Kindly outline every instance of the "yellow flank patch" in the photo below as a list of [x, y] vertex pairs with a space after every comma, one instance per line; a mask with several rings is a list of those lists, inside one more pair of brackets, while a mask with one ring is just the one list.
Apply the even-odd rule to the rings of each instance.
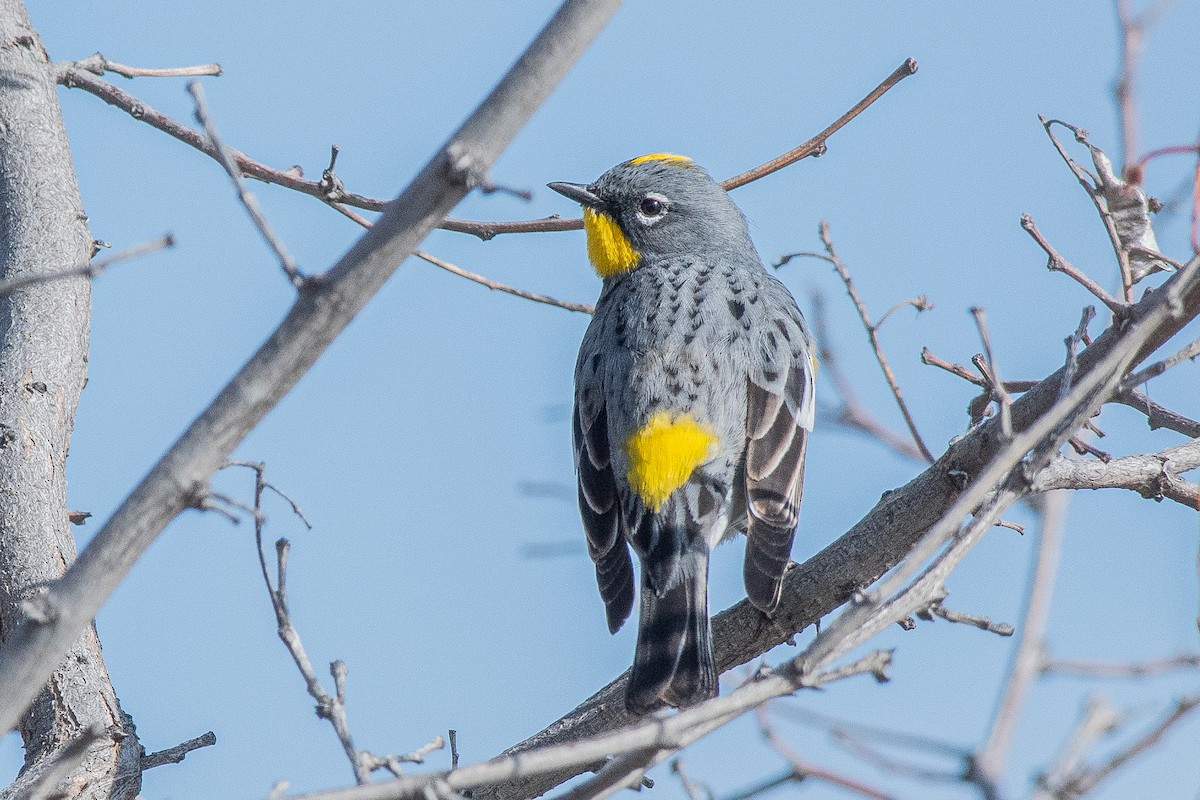
[[709, 457], [710, 450], [717, 442], [717, 437], [710, 427], [699, 424], [689, 414], [672, 419], [668, 412], [660, 411], [653, 414], [645, 424], [631, 435], [626, 443], [629, 465], [627, 476], [630, 486], [652, 512], [657, 513], [670, 495], [687, 481], [695, 469]]
[[693, 160], [689, 157], [677, 154], [676, 153], [653, 153], [637, 157], [629, 161], [629, 165], [637, 165], [653, 161], [661, 161], [685, 163], [689, 165], [693, 164]]
[[596, 272], [603, 278], [614, 276], [632, 269], [639, 259], [639, 255], [614, 219], [606, 213], [586, 206], [583, 210], [583, 218], [587, 241], [588, 256]]

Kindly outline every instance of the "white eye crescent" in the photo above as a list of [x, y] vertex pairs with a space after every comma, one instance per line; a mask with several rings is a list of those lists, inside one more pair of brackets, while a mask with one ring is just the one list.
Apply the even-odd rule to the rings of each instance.
[[642, 223], [648, 225], [653, 224], [666, 215], [669, 208], [669, 200], [664, 196], [657, 193], [650, 193], [639, 201], [637, 209], [638, 216]]

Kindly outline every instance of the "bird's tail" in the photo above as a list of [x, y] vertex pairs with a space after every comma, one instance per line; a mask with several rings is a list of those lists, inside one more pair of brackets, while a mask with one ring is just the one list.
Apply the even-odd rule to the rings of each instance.
[[640, 615], [636, 651], [626, 694], [626, 708], [634, 715], [646, 714], [664, 706], [686, 707], [716, 696], [718, 692], [718, 679], [711, 643], [711, 630], [707, 603], [708, 551], [698, 550], [685, 553], [681, 558], [679, 580], [660, 596], [649, 587], [644, 568], [640, 590]]

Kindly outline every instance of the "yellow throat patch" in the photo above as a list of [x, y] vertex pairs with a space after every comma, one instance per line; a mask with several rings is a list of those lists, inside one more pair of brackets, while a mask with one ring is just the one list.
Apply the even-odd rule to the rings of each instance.
[[717, 437], [710, 427], [700, 425], [689, 415], [673, 418], [668, 412], [660, 411], [654, 413], [645, 424], [631, 435], [625, 445], [629, 460], [627, 478], [630, 486], [652, 512], [657, 513], [671, 494], [688, 480], [694, 470], [708, 458], [711, 449], [717, 442]]
[[583, 218], [586, 235], [588, 256], [596, 272], [603, 278], [611, 277], [632, 269], [636, 264], [640, 256], [614, 219], [607, 213], [586, 206], [583, 210]]

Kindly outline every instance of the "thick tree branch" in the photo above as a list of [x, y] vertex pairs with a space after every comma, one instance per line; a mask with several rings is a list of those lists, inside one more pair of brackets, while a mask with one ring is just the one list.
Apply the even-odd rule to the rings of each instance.
[[[721, 672], [756, 658], [833, 611], [855, 592], [898, 564], [994, 457], [1003, 445], [995, 419], [982, 423], [950, 447], [935, 463], [903, 487], [888, 492], [858, 524], [808, 561], [788, 571], [785, 577], [783, 599], [773, 618], [769, 620], [744, 600], [713, 618], [714, 652]], [[1109, 328], [1078, 356], [1075, 375], [1077, 385], [1111, 354], [1126, 355], [1131, 365], [1141, 362], [1200, 313], [1200, 259], [1195, 259], [1160, 288], [1130, 308], [1125, 320]], [[626, 675], [621, 675], [548, 728], [505, 751], [509, 756], [552, 743], [576, 740], [617, 728], [632, 722], [622, 706]], [[1019, 436], [1058, 402], [1065, 366], [1031, 387], [1011, 407], [1012, 428]], [[476, 800], [534, 797], [578, 773], [575, 769], [564, 769], [535, 778], [513, 780], [474, 791]]]
[[[43, 599], [44, 621], [25, 620], [0, 647], [0, 731], [10, 730], [48, 676], [144, 550], [176, 515], [206, 497], [209, 480], [234, 448], [281, 399], [433, 227], [468, 191], [486, 176], [486, 171], [616, 10], [619, 0], [567, 0], [505, 77], [387, 210], [385, 214], [317, 285], [307, 285], [280, 326], [148, 474], [84, 550], [76, 563]], [[59, 512], [65, 526], [65, 509]]]
[[1180, 473], [1200, 468], [1200, 438], [1190, 442], [1158, 452], [1115, 458], [1107, 462], [1091, 459], [1059, 457], [1039, 474], [1034, 484], [1035, 490], [1120, 488], [1135, 491], [1147, 498], [1158, 500], [1169, 499], [1200, 511], [1200, 486], [1179, 477]]
[[[64, 269], [88, 264], [93, 252], [58, 103], [50, 63], [20, 0], [0, 0], [0, 285], [6, 293], [0, 300], [0, 637], [8, 646], [21, 638], [20, 622], [29, 609], [49, 608], [49, 590], [75, 560], [76, 544], [69, 529], [65, 468], [77, 403], [85, 380], [90, 318], [89, 281], [60, 275]], [[48, 794], [110, 800], [135, 797], [140, 787], [140, 749], [132, 723], [121, 709], [111, 684], [95, 631], [83, 621], [53, 652], [45, 653], [37, 673], [25, 677], [18, 702], [2, 702], [6, 732], [18, 723], [27, 751], [20, 778], [0, 796], [17, 797], [36, 779]]]

